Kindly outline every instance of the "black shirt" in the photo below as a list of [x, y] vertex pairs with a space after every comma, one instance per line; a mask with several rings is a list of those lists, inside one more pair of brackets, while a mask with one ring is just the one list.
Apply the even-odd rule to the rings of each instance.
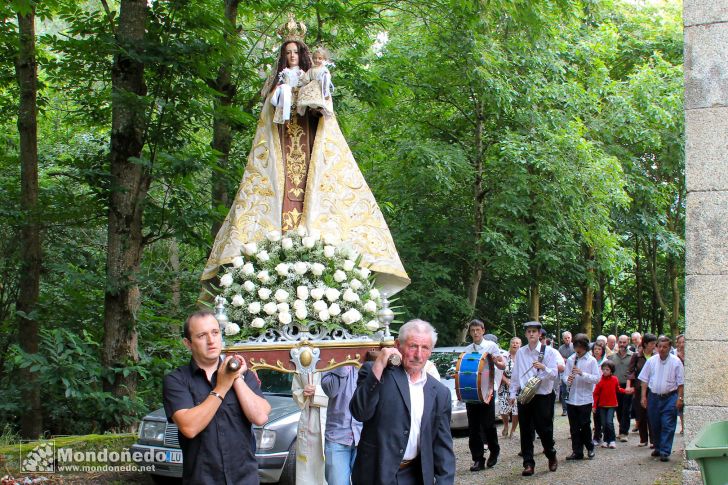
[[[183, 456], [183, 482], [191, 484], [259, 484], [258, 470], [255, 454], [255, 443], [252, 433], [252, 426], [242, 410], [235, 391], [231, 387], [209, 425], [191, 440], [179, 433], [179, 441]], [[202, 403], [209, 395], [216, 385], [217, 371], [212, 374], [212, 382], [208, 381], [206, 374], [191, 358], [190, 364], [181, 367], [165, 376], [163, 388], [164, 407], [168, 420], [172, 423], [172, 414], [181, 409], [190, 409]], [[245, 372], [245, 382], [257, 395], [262, 396], [257, 380], [252, 372]]]

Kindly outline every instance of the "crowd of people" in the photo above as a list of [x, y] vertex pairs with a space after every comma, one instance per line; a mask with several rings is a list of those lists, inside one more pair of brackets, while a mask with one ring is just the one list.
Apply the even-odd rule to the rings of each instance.
[[[670, 459], [678, 415], [682, 408], [684, 375], [684, 337], [678, 337], [674, 349], [670, 337], [639, 334], [599, 337], [591, 344], [586, 334], [563, 333], [559, 349], [550, 344], [540, 322], [524, 323], [525, 345], [518, 336], [511, 339], [508, 350], [499, 349], [495, 335], [485, 333], [485, 324], [475, 319], [468, 328], [472, 342], [465, 351], [491, 354], [495, 367], [495, 394], [486, 402], [466, 402], [469, 425], [469, 446], [473, 472], [496, 466], [500, 453], [499, 438], [512, 438], [518, 429], [524, 477], [535, 474], [535, 443], [540, 442], [551, 472], [559, 467], [553, 427], [557, 398], [563, 415], [568, 417], [571, 449], [565, 460], [574, 461], [594, 458], [599, 447], [611, 449], [629, 441], [631, 419], [640, 438], [637, 447], [650, 447], [652, 456], [666, 462]], [[340, 367], [293, 386], [294, 399], [303, 410], [299, 424], [299, 446], [305, 446], [296, 463], [296, 484], [453, 484], [457, 465], [450, 428], [452, 396], [432, 367], [430, 359], [438, 334], [425, 320], [411, 320], [401, 327], [395, 346], [383, 349], [375, 360], [360, 367]], [[252, 424], [264, 425], [272, 409], [261, 392], [257, 377], [240, 357], [222, 356], [222, 335], [216, 318], [209, 310], [192, 314], [184, 324], [184, 343], [191, 352], [191, 362], [167, 375], [164, 381], [164, 405], [168, 419], [178, 425], [185, 483], [258, 483]], [[227, 362], [237, 357], [240, 367], [232, 371]], [[497, 432], [496, 413], [502, 417], [502, 433]], [[401, 366], [389, 363], [393, 354], [401, 358]]]

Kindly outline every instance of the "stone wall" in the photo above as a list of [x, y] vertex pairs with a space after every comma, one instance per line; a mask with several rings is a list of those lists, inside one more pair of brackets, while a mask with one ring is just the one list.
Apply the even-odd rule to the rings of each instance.
[[[728, 0], [684, 0], [684, 41], [685, 94], [687, 211], [686, 222], [686, 332], [685, 443], [689, 443], [703, 426], [711, 421], [728, 420], [728, 134]], [[686, 462], [684, 477], [685, 483], [701, 483], [695, 462]]]

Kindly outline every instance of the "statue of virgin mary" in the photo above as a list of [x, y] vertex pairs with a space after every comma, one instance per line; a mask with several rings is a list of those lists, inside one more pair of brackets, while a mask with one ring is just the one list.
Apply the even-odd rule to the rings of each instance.
[[[278, 32], [283, 38], [277, 66], [262, 91], [264, 102], [241, 184], [231, 208], [217, 235], [201, 279], [206, 280], [215, 277], [220, 266], [231, 263], [240, 253], [243, 244], [262, 240], [269, 231], [279, 230], [283, 233], [302, 227], [309, 233], [321, 234], [326, 240], [348, 244], [361, 255], [361, 264], [377, 274], [376, 285], [391, 296], [411, 283], [401, 262], [385, 220], [365, 180], [339, 127], [335, 114], [323, 117], [319, 111], [308, 109], [301, 115], [296, 108], [299, 91], [299, 81], [312, 65], [309, 49], [303, 41], [306, 30], [305, 25], [291, 18]], [[334, 113], [331, 97], [325, 99], [327, 113]]]

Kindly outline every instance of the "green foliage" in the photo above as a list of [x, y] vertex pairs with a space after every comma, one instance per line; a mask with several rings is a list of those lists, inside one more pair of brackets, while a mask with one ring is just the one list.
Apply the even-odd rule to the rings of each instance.
[[[225, 217], [228, 208], [210, 205], [210, 180], [223, 178], [233, 192], [242, 176], [260, 108], [260, 88], [278, 54], [279, 40], [273, 31], [291, 11], [309, 24], [309, 46], [324, 42], [334, 53], [335, 104], [338, 120], [387, 220], [412, 285], [398, 296], [398, 320], [421, 317], [436, 324], [443, 344], [458, 343], [461, 324], [477, 316], [502, 338], [518, 332], [528, 313], [529, 289], [539, 285], [542, 319], [550, 332], [579, 329], [585, 287], [595, 288], [594, 332], [671, 331], [665, 324], [684, 324], [671, 284], [683, 287], [684, 182], [682, 92], [682, 37], [679, 5], [639, 6], [621, 1], [575, 3], [557, 0], [476, 2], [459, 0], [411, 2], [268, 1], [240, 3], [235, 30], [225, 22], [222, 1], [150, 2], [146, 39], [138, 46], [118, 46], [114, 31], [118, 18], [118, 2], [110, 2], [111, 17], [99, 2], [36, 2], [39, 70], [39, 214], [20, 212], [17, 112], [18, 91], [12, 61], [0, 64], [0, 272], [0, 390], [6, 398], [0, 405], [0, 418], [11, 436], [23, 408], [15, 375], [20, 368], [36, 369], [41, 383], [45, 428], [52, 433], [81, 433], [125, 426], [160, 404], [162, 376], [189, 358], [180, 340], [180, 326], [200, 295], [199, 277], [211, 244], [210, 224]], [[144, 108], [144, 149], [137, 162], [149, 167], [153, 178], [144, 206], [144, 252], [138, 276], [141, 300], [136, 314], [140, 362], [110, 370], [101, 367], [108, 207], [112, 59], [121, 49], [145, 63], [146, 95], [129, 99]], [[37, 217], [43, 230], [43, 268], [40, 302], [33, 315], [44, 327], [38, 354], [20, 353], [14, 304], [19, 287], [19, 228], [26, 217]], [[17, 50], [16, 12], [32, 3], [18, 0], [0, 6], [0, 56], [13, 60]], [[226, 168], [218, 167], [218, 154], [210, 146], [214, 116], [231, 121], [233, 141]], [[103, 386], [115, 372], [143, 375], [134, 398], [114, 399]], [[215, 82], [221, 65], [229, 65], [235, 87], [232, 106], [220, 108]], [[468, 296], [476, 271], [482, 272], [475, 306]]]

